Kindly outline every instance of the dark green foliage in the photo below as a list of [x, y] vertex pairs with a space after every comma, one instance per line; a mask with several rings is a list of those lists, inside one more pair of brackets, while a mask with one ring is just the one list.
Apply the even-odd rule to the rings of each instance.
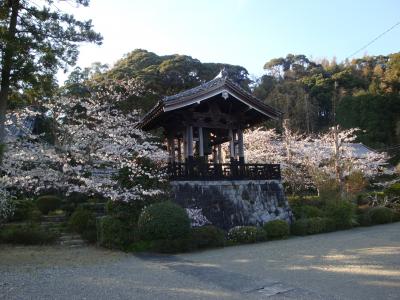
[[282, 220], [276, 220], [265, 223], [263, 227], [269, 239], [279, 239], [286, 238], [290, 233], [290, 229], [289, 225], [286, 221]]
[[316, 218], [301, 219], [294, 222], [291, 226], [291, 233], [294, 235], [308, 235], [326, 232], [330, 232], [335, 230], [335, 221], [329, 218], [325, 218], [315, 217]]
[[44, 196], [40, 196], [37, 200], [36, 204], [38, 208], [42, 213], [46, 215], [51, 211], [55, 210], [61, 207], [61, 200], [59, 197], [52, 195], [46, 195]]
[[[0, 1], [1, 16], [0, 21], [0, 47], [3, 53], [0, 68], [4, 74], [4, 84], [10, 81], [6, 88], [10, 95], [11, 107], [23, 103], [28, 103], [42, 99], [48, 99], [57, 87], [56, 75], [59, 68], [67, 69], [69, 65], [74, 65], [78, 56], [78, 47], [80, 42], [92, 42], [100, 45], [102, 39], [99, 33], [94, 32], [92, 22], [76, 20], [73, 15], [65, 13], [53, 5], [52, 1], [46, 1], [39, 5], [26, 1]], [[87, 6], [89, 1], [76, 0], [71, 2], [78, 6]]]
[[335, 201], [332, 201], [327, 204], [325, 211], [326, 216], [334, 220], [337, 229], [345, 229], [352, 228], [354, 224], [356, 224], [355, 206], [350, 202], [346, 200], [339, 200]]
[[191, 236], [192, 242], [193, 240], [194, 247], [199, 249], [206, 248], [220, 247], [224, 246], [225, 242], [225, 232], [221, 229], [217, 227], [210, 225], [199, 227], [192, 229]]
[[292, 207], [292, 210], [296, 219], [311, 218], [318, 217], [322, 217], [324, 216], [324, 212], [320, 209], [314, 206], [308, 205], [301, 206], [297, 205], [297, 206]]
[[37, 212], [36, 214], [37, 209], [36, 205], [33, 199], [29, 198], [25, 198], [21, 199], [18, 199], [12, 200], [15, 210], [13, 215], [10, 219], [10, 221], [25, 221], [33, 219], [37, 216]]
[[108, 248], [121, 249], [125, 249], [134, 242], [135, 230], [133, 227], [129, 227], [116, 217], [110, 216], [106, 216], [99, 219], [97, 225], [97, 237], [99, 245]]
[[237, 226], [232, 228], [231, 228], [228, 233], [228, 240], [235, 244], [239, 244], [254, 243], [259, 241], [265, 237], [259, 231], [263, 229], [253, 226]]
[[316, 208], [321, 208], [324, 204], [321, 200], [319, 196], [288, 196], [288, 201], [291, 207], [301, 207], [306, 205], [311, 206], [318, 207]]
[[391, 221], [396, 222], [400, 222], [400, 212], [398, 211], [394, 211], [393, 220]]
[[146, 201], [132, 201], [128, 202], [118, 201], [113, 201], [111, 200], [106, 203], [106, 213], [122, 220], [126, 223], [133, 224], [131, 225], [136, 225], [140, 215], [143, 209], [146, 205]]
[[369, 208], [365, 208], [367, 209], [358, 209], [357, 212], [357, 219], [358, 225], [363, 226], [370, 226], [372, 225], [371, 218], [369, 212]]
[[77, 233], [81, 234], [82, 238], [90, 242], [96, 242], [97, 237], [96, 220], [94, 213], [88, 210], [82, 208], [78, 208], [71, 216], [68, 224], [70, 229]]
[[0, 228], [0, 242], [7, 243], [16, 244], [31, 245], [35, 245], [50, 244], [55, 242], [58, 237], [58, 235], [54, 233], [46, 231], [42, 229], [37, 225], [29, 224], [31, 225], [10, 225], [4, 226]]
[[384, 190], [384, 194], [390, 197], [400, 197], [400, 183], [396, 183], [394, 184], [393, 184]]
[[181, 207], [171, 202], [167, 201], [167, 202], [156, 203], [149, 206], [144, 209], [141, 214], [138, 221], [138, 229], [141, 239], [146, 240], [162, 240], [166, 239], [169, 240], [187, 238], [190, 232], [190, 221], [185, 210]]
[[380, 224], [391, 223], [393, 220], [394, 215], [394, 211], [386, 207], [375, 207], [370, 209], [368, 213], [372, 224]]
[[71, 215], [81, 204], [86, 203], [87, 203], [88, 200], [88, 196], [84, 194], [76, 192], [73, 192], [67, 197], [62, 201], [61, 208], [65, 211], [67, 215]]
[[366, 94], [362, 95], [344, 97], [338, 106], [338, 119], [340, 124], [345, 128], [350, 128], [357, 127], [366, 131], [364, 132], [359, 132], [359, 140], [364, 143], [376, 147], [384, 147], [384, 145], [389, 145], [398, 143], [398, 135], [396, 139], [396, 127], [399, 120], [400, 104], [400, 95], [381, 95]]
[[41, 211], [36, 208], [31, 211], [30, 210], [29, 219], [27, 220], [34, 222], [38, 222], [38, 223], [40, 222], [42, 218], [42, 214]]

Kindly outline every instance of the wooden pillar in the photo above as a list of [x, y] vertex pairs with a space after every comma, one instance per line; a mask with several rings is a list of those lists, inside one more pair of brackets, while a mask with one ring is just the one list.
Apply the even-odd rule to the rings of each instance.
[[231, 161], [234, 161], [235, 159], [235, 146], [234, 133], [232, 129], [229, 129], [229, 143], [230, 157]]
[[188, 145], [188, 157], [189, 159], [193, 158], [193, 126], [189, 126], [187, 127], [188, 135], [187, 143]]
[[200, 157], [204, 158], [204, 146], [203, 133], [203, 129], [202, 127], [198, 127], [199, 141], [199, 153]]
[[222, 162], [222, 147], [220, 143], [217, 147], [217, 162], [221, 164]]
[[242, 129], [239, 129], [238, 132], [238, 148], [239, 162], [242, 164], [244, 164], [244, 146], [243, 133]]
[[212, 152], [213, 163], [216, 164], [218, 163], [218, 149], [216, 145], [214, 145], [212, 149], [213, 149]]
[[188, 157], [188, 130], [186, 126], [185, 129], [182, 135], [183, 135], [183, 145], [184, 159], [186, 160]]
[[182, 161], [182, 152], [181, 145], [182, 147], [181, 142], [181, 138], [178, 138], [177, 141], [177, 161], [181, 163]]
[[172, 163], [173, 162], [172, 153], [172, 146], [171, 139], [169, 136], [167, 139], [167, 145], [168, 159], [169, 163]]

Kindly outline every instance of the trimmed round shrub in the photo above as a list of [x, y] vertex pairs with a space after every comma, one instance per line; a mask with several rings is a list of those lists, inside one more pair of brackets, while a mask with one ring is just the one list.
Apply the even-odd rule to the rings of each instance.
[[9, 225], [1, 228], [0, 235], [0, 241], [6, 243], [28, 245], [36, 245], [49, 244], [53, 243], [57, 240], [58, 236], [57, 234], [52, 232], [46, 231], [38, 226], [26, 225]]
[[146, 240], [169, 240], [180, 239], [188, 237], [190, 233], [190, 220], [185, 210], [181, 207], [171, 202], [170, 201], [153, 204], [143, 209], [143, 210], [139, 217], [138, 224], [138, 231], [141, 239]]
[[325, 208], [325, 212], [326, 216], [334, 220], [336, 229], [345, 229], [352, 228], [355, 223], [356, 225], [356, 213], [354, 204], [346, 200], [341, 200], [337, 201], [333, 201], [329, 203]]
[[104, 216], [98, 220], [97, 227], [97, 236], [98, 244], [102, 246], [107, 248], [118, 249], [126, 249], [134, 240], [135, 232], [134, 228], [131, 228], [125, 224], [117, 218], [112, 216]]
[[225, 242], [225, 232], [221, 229], [217, 227], [210, 225], [205, 225], [207, 226], [197, 227], [192, 229], [191, 236], [194, 248], [200, 248], [198, 249], [215, 247], [220, 247], [224, 246]]
[[262, 230], [263, 229], [253, 226], [237, 226], [232, 228], [231, 228], [228, 233], [228, 240], [234, 243], [240, 244], [253, 243], [259, 241], [261, 235], [260, 230]]
[[57, 209], [60, 208], [61, 204], [61, 200], [59, 197], [51, 195], [48, 195], [44, 196], [40, 196], [37, 200], [36, 204], [38, 208], [43, 214], [47, 215], [49, 212]]
[[372, 224], [380, 224], [391, 223], [393, 220], [394, 215], [394, 211], [389, 208], [385, 207], [375, 207], [370, 209], [368, 213]]
[[263, 227], [266, 233], [268, 238], [274, 239], [278, 239], [285, 238], [290, 235], [290, 229], [289, 225], [286, 221], [282, 220], [274, 220], [264, 224]]
[[95, 215], [91, 212], [87, 210], [83, 209], [77, 209], [71, 216], [69, 220], [69, 227], [74, 231], [81, 234], [86, 231], [91, 229], [96, 226], [96, 219]]
[[301, 219], [294, 222], [291, 227], [291, 233], [294, 235], [308, 235], [326, 232], [330, 232], [335, 230], [335, 221], [329, 218], [323, 218], [317, 217], [315, 218]]

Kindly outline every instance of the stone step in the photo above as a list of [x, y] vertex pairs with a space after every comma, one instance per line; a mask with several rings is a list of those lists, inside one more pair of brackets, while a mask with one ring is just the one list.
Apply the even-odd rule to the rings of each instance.
[[66, 216], [42, 216], [42, 222], [53, 222], [55, 223], [66, 222], [67, 219]]
[[84, 240], [80, 239], [74, 239], [70, 240], [60, 241], [60, 245], [67, 246], [73, 246], [84, 245], [87, 243]]
[[70, 235], [62, 234], [59, 239], [60, 239], [60, 241], [78, 240], [82, 238], [81, 237], [80, 235]]

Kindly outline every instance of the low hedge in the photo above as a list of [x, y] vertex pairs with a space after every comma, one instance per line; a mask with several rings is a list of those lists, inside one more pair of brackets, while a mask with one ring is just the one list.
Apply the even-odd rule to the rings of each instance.
[[194, 248], [199, 249], [208, 248], [221, 247], [225, 245], [225, 232], [221, 229], [217, 227], [210, 225], [205, 225], [207, 226], [198, 227], [191, 229], [191, 237], [192, 243]]
[[273, 239], [277, 239], [286, 238], [290, 233], [290, 229], [289, 225], [286, 221], [282, 220], [273, 220], [275, 221], [271, 221], [264, 224], [263, 229], [265, 230], [267, 237]]
[[393, 210], [389, 208], [385, 207], [374, 207], [369, 210], [368, 213], [371, 223], [372, 224], [383, 224], [390, 223], [393, 221], [394, 215], [395, 215]]
[[315, 218], [301, 219], [294, 222], [291, 227], [291, 233], [294, 235], [308, 235], [326, 232], [330, 232], [335, 230], [335, 223], [334, 219], [317, 217]]
[[338, 229], [348, 229], [353, 227], [356, 223], [356, 212], [355, 205], [349, 201], [345, 200], [340, 200], [336, 201], [332, 201], [328, 203], [324, 209], [326, 217], [332, 219], [335, 223], [335, 227]]
[[141, 240], [168, 240], [183, 239], [188, 237], [190, 233], [190, 220], [185, 210], [181, 207], [171, 202], [170, 201], [153, 204], [143, 209], [138, 221], [138, 230]]
[[61, 200], [59, 197], [52, 195], [47, 195], [45, 196], [41, 196], [37, 198], [36, 204], [38, 208], [42, 213], [46, 215], [51, 211], [55, 210], [61, 207]]
[[125, 249], [134, 242], [135, 233], [135, 229], [124, 223], [119, 219], [115, 217], [111, 216], [105, 216], [97, 220], [97, 240], [99, 245], [107, 248], [116, 249]]
[[58, 234], [44, 230], [37, 225], [11, 225], [3, 226], [0, 231], [0, 242], [7, 243], [16, 244], [31, 245], [35, 245], [50, 244], [55, 242], [58, 238]]
[[231, 228], [228, 233], [228, 240], [232, 243], [237, 244], [241, 244], [254, 243], [267, 240], [267, 235], [265, 231], [261, 228], [253, 226], [237, 226], [232, 228]]
[[292, 208], [293, 212], [294, 215], [296, 219], [312, 218], [317, 217], [324, 217], [324, 212], [320, 209], [314, 206], [308, 205], [304, 205], [302, 206], [295, 206]]
[[360, 207], [357, 211], [357, 221], [360, 226], [370, 226], [372, 225], [371, 218], [369, 212], [370, 209], [368, 208], [360, 209]]

